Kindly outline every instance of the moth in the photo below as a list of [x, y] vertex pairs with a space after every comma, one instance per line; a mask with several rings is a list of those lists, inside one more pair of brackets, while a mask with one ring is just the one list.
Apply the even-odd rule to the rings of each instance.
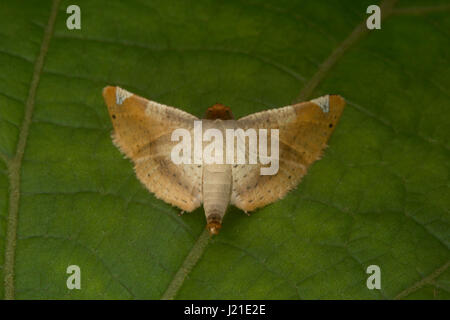
[[[229, 205], [233, 205], [247, 213], [283, 198], [289, 191], [297, 186], [311, 164], [320, 158], [342, 114], [345, 104], [344, 99], [338, 95], [327, 95], [310, 101], [256, 113], [235, 120], [229, 107], [217, 104], [207, 109], [203, 120], [182, 110], [152, 101], [131, 93], [119, 87], [108, 86], [103, 89], [103, 95], [114, 129], [112, 136], [113, 142], [126, 157], [132, 160], [137, 178], [158, 198], [186, 212], [190, 212], [203, 205], [207, 223], [206, 227], [211, 234], [218, 234], [224, 216]], [[174, 163], [172, 156], [173, 149], [178, 142], [173, 139], [173, 131], [182, 128], [190, 132], [194, 132], [195, 122], [203, 121], [208, 128], [213, 127], [222, 132], [230, 128], [246, 130], [251, 129], [276, 129], [278, 133], [278, 160], [279, 166], [276, 174], [268, 175], [261, 174], [262, 163], [222, 163]]]

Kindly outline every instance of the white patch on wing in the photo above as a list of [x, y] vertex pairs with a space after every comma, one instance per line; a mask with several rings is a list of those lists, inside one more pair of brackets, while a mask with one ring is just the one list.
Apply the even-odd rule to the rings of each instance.
[[329, 111], [329, 95], [326, 95], [312, 100], [311, 101], [320, 107], [324, 113], [328, 113]]
[[116, 104], [119, 105], [123, 104], [124, 101], [131, 96], [132, 96], [132, 93], [129, 92], [124, 89], [117, 87], [116, 90]]
[[146, 109], [145, 111], [146, 115], [151, 116], [157, 114], [162, 113], [165, 108], [167, 108], [167, 106], [163, 105], [153, 101], [148, 100], [146, 105]]

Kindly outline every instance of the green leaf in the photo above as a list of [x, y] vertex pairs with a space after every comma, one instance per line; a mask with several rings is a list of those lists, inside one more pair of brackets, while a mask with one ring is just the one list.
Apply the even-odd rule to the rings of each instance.
[[[366, 29], [366, 9], [374, 1], [290, 1], [286, 0], [178, 1], [76, 1], [81, 9], [81, 30], [68, 30], [66, 25], [68, 1], [3, 1], [0, 5], [0, 204], [0, 297], [23, 299], [83, 299], [87, 298], [182, 299], [346, 299], [350, 298], [387, 299], [450, 299], [449, 245], [450, 91], [450, 8], [447, 1], [383, 1], [381, 30]], [[237, 117], [334, 92], [346, 98], [348, 105], [322, 159], [314, 164], [298, 188], [287, 197], [248, 216], [234, 207], [226, 214], [220, 235], [211, 239], [206, 235], [203, 208], [179, 217], [179, 211], [150, 194], [135, 177], [132, 166], [113, 145], [110, 138], [112, 127], [100, 92], [105, 85], [119, 85], [139, 95], [202, 116], [206, 108], [217, 102], [230, 106]], [[78, 265], [81, 270], [81, 290], [69, 290], [66, 285], [68, 265]], [[377, 264], [381, 270], [381, 290], [368, 290], [366, 268]]]

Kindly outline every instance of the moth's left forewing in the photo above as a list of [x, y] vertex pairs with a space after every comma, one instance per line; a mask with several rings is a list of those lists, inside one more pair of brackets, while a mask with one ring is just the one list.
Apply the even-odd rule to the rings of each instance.
[[188, 212], [200, 206], [202, 201], [202, 168], [193, 164], [185, 164], [175, 165], [171, 158], [171, 152], [176, 142], [171, 140], [171, 135], [175, 129], [186, 129], [192, 134], [194, 123], [197, 117], [178, 109], [151, 101], [127, 91], [119, 87], [108, 86], [102, 91], [114, 129], [112, 137], [115, 145], [129, 158], [133, 161], [137, 177], [145, 186], [159, 198]]
[[195, 116], [178, 109], [151, 101], [137, 95], [131, 93], [119, 87], [108, 86], [104, 88], [103, 94], [114, 129], [114, 141], [125, 155], [129, 158], [133, 158], [149, 143], [157, 140], [162, 136], [172, 132], [175, 128], [185, 128], [189, 129], [193, 127], [193, 121], [198, 119]]
[[233, 167], [233, 180], [232, 203], [244, 211], [251, 211], [271, 203], [285, 196], [287, 192], [295, 187], [306, 173], [309, 166], [315, 161], [320, 158], [329, 138], [336, 127], [345, 105], [344, 99], [337, 95], [328, 95], [320, 98], [290, 106], [256, 113], [242, 118], [237, 121], [239, 127], [244, 129], [253, 128], [258, 129], [262, 128], [279, 130], [279, 171], [274, 175], [260, 175], [261, 165], [239, 165]]

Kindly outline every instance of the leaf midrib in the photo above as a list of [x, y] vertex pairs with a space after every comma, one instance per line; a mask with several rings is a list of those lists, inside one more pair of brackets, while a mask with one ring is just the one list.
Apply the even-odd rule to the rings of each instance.
[[[356, 26], [352, 31], [330, 54], [320, 65], [316, 72], [305, 84], [300, 91], [298, 97], [292, 102], [294, 103], [307, 100], [332, 68], [347, 51], [358, 41], [368, 34], [370, 30], [366, 26], [366, 19]], [[188, 275], [192, 270], [200, 259], [209, 242], [208, 240], [202, 242], [206, 229], [201, 235], [188, 254], [163, 295], [161, 299], [174, 299], [178, 293]], [[382, 14], [381, 19], [384, 20], [395, 14], [399, 15], [404, 14], [424, 14], [439, 11], [449, 10], [450, 6], [441, 6], [421, 8], [414, 8], [411, 12], [407, 10], [395, 9], [395, 4], [398, 0], [384, 0], [380, 3], [380, 7]], [[394, 299], [400, 299], [405, 297], [431, 281], [446, 270], [450, 264], [448, 262], [438, 268], [428, 276], [399, 293]]]
[[[294, 103], [301, 101], [307, 100], [319, 84], [325, 77], [329, 71], [337, 62], [342, 55], [356, 42], [370, 31], [366, 28], [365, 20], [353, 29], [349, 36], [346, 37], [331, 53], [320, 65], [315, 74], [304, 85]], [[163, 295], [161, 299], [174, 299], [182, 285], [188, 274], [194, 267], [202, 255], [207, 246], [208, 242], [207, 242], [200, 246], [198, 244], [204, 235], [205, 232], [203, 232], [178, 270], [165, 293]], [[382, 18], [385, 19], [391, 15], [394, 5], [397, 0], [384, 0], [380, 5], [383, 13]], [[187, 273], [185, 269], [184, 269], [186, 265], [190, 266]], [[197, 254], [191, 254], [194, 250]]]

